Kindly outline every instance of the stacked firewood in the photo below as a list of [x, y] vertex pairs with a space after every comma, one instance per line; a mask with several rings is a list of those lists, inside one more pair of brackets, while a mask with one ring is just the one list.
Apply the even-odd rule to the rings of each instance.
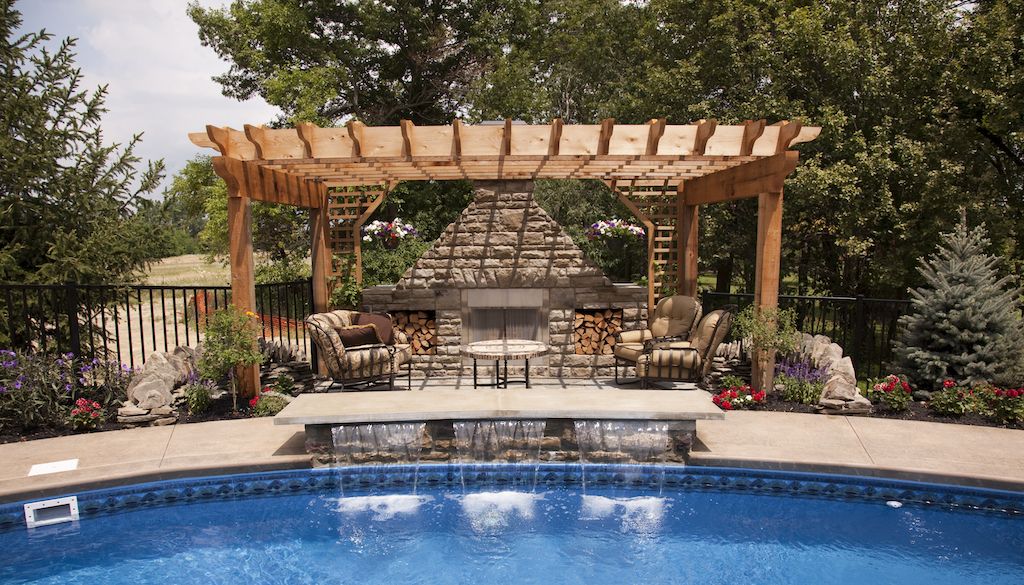
[[623, 321], [623, 311], [619, 309], [576, 309], [573, 327], [575, 347], [575, 353], [579, 355], [612, 355], [615, 342], [615, 335], [621, 330]]
[[435, 317], [432, 311], [397, 311], [392, 313], [393, 324], [396, 330], [404, 332], [411, 344], [414, 354], [436, 354], [436, 324]]

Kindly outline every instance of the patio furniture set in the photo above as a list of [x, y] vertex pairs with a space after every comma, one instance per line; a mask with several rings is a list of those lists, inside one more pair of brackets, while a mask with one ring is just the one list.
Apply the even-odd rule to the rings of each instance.
[[[693, 297], [679, 295], [662, 298], [649, 316], [647, 329], [619, 332], [614, 350], [614, 370], [616, 384], [640, 383], [645, 389], [655, 380], [680, 381], [701, 381], [709, 374], [717, 348], [728, 335], [736, 310], [734, 305], [704, 313], [699, 301]], [[390, 314], [338, 310], [311, 315], [304, 321], [332, 380], [344, 390], [362, 388], [385, 383], [393, 390], [397, 376], [404, 376], [411, 390], [412, 348], [405, 334], [393, 327]], [[520, 383], [530, 388], [529, 360], [546, 354], [550, 348], [541, 341], [519, 339], [497, 339], [469, 343], [461, 347], [461, 355], [473, 360], [473, 388], [484, 387], [508, 388], [509, 383]], [[479, 382], [477, 360], [494, 361], [493, 383]], [[509, 379], [508, 361], [525, 361], [523, 379]], [[633, 367], [637, 375], [632, 379], [622, 379], [619, 374], [620, 367]]]

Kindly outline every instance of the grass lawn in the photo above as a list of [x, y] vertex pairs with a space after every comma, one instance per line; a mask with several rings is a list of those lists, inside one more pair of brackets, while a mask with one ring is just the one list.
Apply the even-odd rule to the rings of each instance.
[[229, 285], [229, 269], [219, 262], [207, 263], [204, 255], [192, 254], [166, 258], [152, 265], [143, 280], [143, 284], [154, 285]]

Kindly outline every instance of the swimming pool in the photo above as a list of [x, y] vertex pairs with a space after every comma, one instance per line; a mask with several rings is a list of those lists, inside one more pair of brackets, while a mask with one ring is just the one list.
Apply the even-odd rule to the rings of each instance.
[[394, 466], [292, 471], [164, 482], [80, 494], [81, 521], [26, 530], [20, 506], [0, 506], [1, 581], [20, 583], [431, 583], [586, 583], [590, 585], [637, 583], [987, 583], [1024, 583], [1024, 494], [852, 477], [709, 468], [608, 465], [491, 465]]

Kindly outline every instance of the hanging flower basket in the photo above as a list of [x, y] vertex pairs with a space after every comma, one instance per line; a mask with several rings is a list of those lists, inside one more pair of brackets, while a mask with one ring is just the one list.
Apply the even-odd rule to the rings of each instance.
[[644, 228], [620, 219], [614, 218], [607, 220], [600, 220], [592, 224], [588, 229], [586, 233], [587, 237], [592, 240], [599, 239], [604, 239], [612, 241], [633, 238], [642, 239], [646, 236]]
[[371, 242], [377, 239], [386, 249], [393, 249], [397, 247], [403, 239], [410, 236], [414, 237], [418, 235], [417, 230], [411, 224], [403, 222], [401, 219], [396, 217], [393, 221], [387, 222], [378, 220], [371, 222], [363, 227], [362, 232], [362, 239], [366, 242]]

